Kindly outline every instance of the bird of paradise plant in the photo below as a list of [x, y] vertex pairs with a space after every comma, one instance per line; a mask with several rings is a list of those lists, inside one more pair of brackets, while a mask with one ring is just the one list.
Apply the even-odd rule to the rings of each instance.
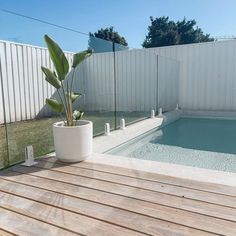
[[[77, 53], [73, 54], [73, 60], [71, 68], [69, 68], [69, 64], [67, 59], [64, 53], [57, 43], [51, 38], [46, 34], [44, 37], [49, 53], [51, 59], [54, 65], [55, 71], [53, 71], [48, 68], [42, 66], [41, 68], [45, 76], [45, 80], [55, 88], [58, 95], [58, 99], [54, 98], [47, 98], [46, 103], [54, 112], [65, 113], [66, 120], [65, 125], [68, 126], [73, 126], [77, 123], [73, 121], [79, 120], [83, 116], [83, 112], [79, 110], [74, 110], [72, 105], [76, 100], [80, 98], [81, 94], [72, 91], [73, 89], [73, 83], [75, 79], [76, 75], [75, 71], [78, 65], [86, 59], [92, 55], [92, 51], [90, 49]], [[69, 74], [72, 77], [69, 80]]]

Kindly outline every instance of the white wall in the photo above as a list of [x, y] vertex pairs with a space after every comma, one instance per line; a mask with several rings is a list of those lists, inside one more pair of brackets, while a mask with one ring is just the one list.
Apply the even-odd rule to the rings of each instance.
[[236, 40], [231, 40], [227, 41], [213, 42], [205, 43], [184, 45], [146, 49], [147, 51], [156, 53], [165, 57], [169, 57], [180, 61], [180, 79], [179, 102], [182, 109], [189, 110], [207, 110], [230, 111], [236, 111]]

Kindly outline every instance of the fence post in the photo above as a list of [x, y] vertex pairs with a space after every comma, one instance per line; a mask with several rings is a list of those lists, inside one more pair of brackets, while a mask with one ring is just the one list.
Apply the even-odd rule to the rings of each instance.
[[157, 104], [156, 110], [158, 110], [160, 105], [159, 100], [160, 100], [159, 95], [159, 59], [157, 54], [157, 87], [156, 94], [157, 92], [156, 96], [156, 100]]
[[113, 61], [114, 65], [113, 63], [114, 71], [114, 127], [115, 125], [114, 129], [117, 129], [117, 100], [116, 85], [116, 59], [115, 48], [115, 44], [112, 40], [112, 45], [113, 57]]

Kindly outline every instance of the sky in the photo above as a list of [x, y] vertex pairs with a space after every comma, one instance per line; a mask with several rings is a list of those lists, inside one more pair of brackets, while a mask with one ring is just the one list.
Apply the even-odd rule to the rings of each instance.
[[[121, 35], [125, 37], [128, 43], [131, 48], [140, 48], [147, 32], [148, 25], [150, 24], [150, 16], [156, 17], [167, 16], [172, 20], [182, 20], [185, 16], [187, 20], [194, 19], [197, 21], [197, 25], [202, 29], [204, 33], [209, 33], [213, 36], [236, 35], [236, 16], [235, 12], [236, 6], [236, 0], [121, 0], [117, 1], [111, 0], [0, 0], [0, 9], [5, 9], [63, 26], [86, 33], [94, 32], [101, 28], [112, 26]], [[0, 40], [4, 40], [15, 41], [40, 46], [44, 46], [43, 35], [48, 34], [54, 38], [65, 50], [72, 51], [78, 51], [87, 48], [88, 36], [68, 31], [13, 15], [6, 13], [0, 11]]]

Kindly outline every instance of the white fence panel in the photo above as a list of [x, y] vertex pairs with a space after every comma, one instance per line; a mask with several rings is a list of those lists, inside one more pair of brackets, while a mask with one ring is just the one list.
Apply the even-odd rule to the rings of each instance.
[[[171, 93], [160, 91], [162, 95], [162, 107], [168, 109], [172, 108], [172, 103], [176, 103], [176, 94], [172, 92], [177, 87], [174, 77], [179, 75], [173, 66], [173, 60], [167, 59], [161, 59], [159, 72], [157, 66], [157, 54], [143, 50], [131, 50], [129, 51], [118, 51], [115, 53], [98, 53], [94, 55], [80, 65], [76, 72], [78, 78], [75, 82], [75, 91], [83, 94], [82, 99], [76, 105], [81, 107], [89, 111], [114, 111], [116, 106], [117, 111], [149, 111], [152, 109], [157, 109], [158, 103], [158, 77], [162, 78], [160, 83], [161, 87], [170, 86], [166, 91], [171, 91]], [[0, 50], [5, 107], [6, 107], [6, 122], [12, 122], [36, 118], [36, 117], [47, 116], [53, 113], [44, 104], [45, 98], [54, 96], [55, 90], [43, 78], [41, 66], [53, 68], [47, 49], [30, 45], [18, 44], [11, 42], [0, 41]], [[73, 53], [66, 53], [67, 58], [72, 62]], [[3, 122], [3, 113], [1, 113], [1, 122]], [[116, 94], [116, 104], [115, 103], [115, 92]], [[174, 82], [171, 81], [173, 77]]]
[[79, 79], [75, 89], [81, 89], [81, 85], [83, 87], [84, 101], [83, 105], [86, 110], [91, 111], [114, 111], [114, 62], [113, 53], [97, 53], [99, 54], [94, 54], [89, 58], [81, 64], [78, 70], [78, 75]]
[[165, 57], [161, 56], [158, 56], [158, 98], [159, 102], [158, 103], [158, 107], [160, 107], [165, 111], [169, 111], [175, 109], [177, 105], [179, 102], [179, 62], [175, 60]]
[[175, 46], [146, 49], [148, 51], [154, 52], [161, 56], [168, 57], [180, 61], [180, 81], [179, 100], [181, 108], [187, 110], [207, 110], [230, 111], [236, 111], [236, 40], [227, 40], [229, 41], [224, 41], [184, 45], [179, 45]]
[[[47, 49], [44, 48], [10, 42], [0, 41], [0, 52], [1, 74], [0, 74], [3, 85], [3, 89], [0, 90], [0, 123], [3, 123], [4, 119], [3, 110], [2, 99], [4, 95], [6, 115], [6, 122], [12, 122], [36, 118], [40, 115], [48, 115], [51, 113], [49, 109], [47, 109], [44, 102], [46, 97], [51, 97], [55, 91], [43, 78], [43, 74], [41, 70], [41, 66], [45, 66], [53, 69], [53, 65], [50, 61], [49, 55]], [[65, 53], [71, 63], [73, 53]]]
[[[114, 110], [114, 70], [116, 73], [117, 91], [117, 109], [124, 111], [146, 111], [152, 109], [157, 101], [155, 95], [157, 87], [155, 83], [157, 72], [156, 55], [159, 55], [167, 58], [160, 61], [158, 74], [159, 78], [166, 78], [163, 85], [160, 80], [159, 89], [159, 105], [171, 110], [177, 100], [176, 85], [177, 79], [175, 77], [179, 75], [179, 103], [181, 108], [187, 110], [203, 110], [236, 111], [236, 40], [226, 41], [174, 46], [140, 50], [120, 51], [116, 53], [115, 69], [114, 66], [114, 57], [113, 53], [100, 53], [94, 55], [81, 65], [78, 71], [79, 79], [76, 88], [84, 94], [83, 99], [83, 104], [87, 110], [97, 111], [102, 110]], [[52, 68], [52, 63], [50, 62], [47, 50], [43, 48], [0, 41], [0, 49], [4, 99], [6, 107], [6, 118], [8, 122], [34, 118], [43, 112], [47, 114], [48, 110], [44, 110], [44, 99], [53, 95], [54, 91], [42, 78], [42, 73], [39, 66], [43, 65]], [[179, 71], [176, 62], [166, 59], [170, 58], [180, 62]], [[0, 121], [3, 122], [3, 113], [1, 112], [0, 117]], [[72, 54], [66, 55], [71, 58]]]
[[117, 106], [117, 111], [149, 111], [156, 108], [157, 104], [157, 55], [140, 50], [132, 50], [130, 51], [122, 51], [116, 52], [116, 84]]

